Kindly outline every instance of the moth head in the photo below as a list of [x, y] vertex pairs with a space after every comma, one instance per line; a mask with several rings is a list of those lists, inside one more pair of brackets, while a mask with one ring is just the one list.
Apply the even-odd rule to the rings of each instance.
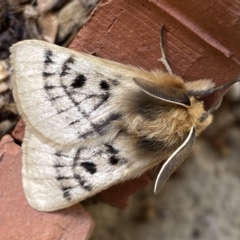
[[[194, 81], [188, 82], [184, 82], [180, 77], [173, 74], [155, 72], [153, 76], [157, 78], [151, 81], [147, 81], [143, 79], [138, 78], [134, 78], [134, 82], [146, 93], [156, 99], [166, 102], [170, 103], [181, 108], [185, 108], [188, 113], [189, 117], [187, 119], [192, 124], [189, 126], [189, 130], [193, 126], [195, 129], [195, 133], [197, 137], [212, 121], [212, 113], [218, 109], [221, 104], [222, 98], [218, 101], [209, 109], [205, 110], [204, 106], [204, 102], [200, 100], [202, 97], [207, 96], [220, 90], [227, 89], [233, 84], [240, 81], [240, 77], [238, 77], [232, 81], [224, 85], [217, 87], [215, 85], [211, 80], [206, 79], [202, 79]], [[158, 81], [159, 78], [162, 81]]]
[[[198, 98], [209, 95], [215, 92], [229, 87], [236, 82], [240, 80], [240, 76], [236, 79], [229, 83], [219, 87], [215, 87], [215, 84], [210, 80], [199, 80], [191, 82], [185, 83], [183, 87], [179, 82], [183, 81], [176, 76], [175, 80], [176, 84], [175, 85], [171, 82], [170, 86], [166, 81], [165, 84], [148, 81], [141, 79], [135, 78], [134, 81], [143, 91], [154, 98], [167, 102], [172, 104], [186, 109], [187, 114], [183, 115], [185, 118], [185, 122], [190, 121], [191, 127], [187, 126], [188, 131], [184, 131], [183, 138], [181, 143], [169, 157], [164, 164], [161, 169], [158, 175], [155, 183], [154, 192], [157, 193], [160, 191], [166, 181], [170, 176], [179, 166], [183, 162], [190, 152], [192, 148], [195, 138], [195, 136], [202, 132], [212, 121], [212, 114], [221, 104], [221, 99], [214, 104], [212, 108], [206, 111], [204, 108], [203, 102]], [[181, 113], [182, 111], [178, 109], [178, 117], [181, 117]], [[170, 77], [175, 76], [171, 74]]]
[[[165, 73], [164, 77], [164, 81], [162, 81], [162, 75], [160, 75], [161, 81], [156, 80], [154, 81], [149, 81], [142, 79], [138, 78], [134, 78], [134, 82], [147, 94], [153, 97], [153, 99], [158, 99], [161, 101], [159, 103], [163, 102], [168, 103], [166, 109], [164, 117], [162, 111], [158, 118], [168, 117], [167, 121], [171, 121], [173, 136], [176, 131], [181, 139], [185, 138], [186, 131], [187, 133], [192, 126], [195, 130], [195, 135], [199, 135], [212, 121], [212, 117], [211, 114], [207, 114], [204, 108], [203, 102], [198, 100], [195, 96], [188, 94], [188, 89], [198, 89], [198, 87], [204, 87], [208, 89], [210, 87], [214, 88], [214, 84], [210, 80], [198, 81], [193, 82], [187, 86], [182, 79], [176, 75]], [[169, 142], [174, 142], [174, 138], [172, 141], [169, 136]]]

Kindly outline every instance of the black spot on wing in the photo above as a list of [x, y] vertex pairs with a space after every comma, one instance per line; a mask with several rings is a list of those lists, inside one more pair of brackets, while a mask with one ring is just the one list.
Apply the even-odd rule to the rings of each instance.
[[78, 174], [74, 174], [74, 178], [77, 180], [81, 187], [82, 186], [85, 190], [90, 191], [92, 190], [92, 186], [88, 184], [87, 183], [83, 178], [82, 180], [82, 177]]
[[109, 90], [110, 88], [110, 86], [108, 82], [104, 80], [103, 79], [100, 83], [100, 88], [104, 90]]
[[69, 64], [73, 64], [74, 62], [74, 61], [73, 57], [69, 57], [64, 63], [62, 66], [61, 73], [60, 72], [60, 77], [64, 76], [70, 73], [67, 71], [70, 70], [69, 65]]
[[113, 146], [109, 144], [105, 144], [105, 148], [106, 146], [105, 150], [110, 156], [109, 158], [109, 162], [111, 165], [115, 165], [119, 163], [120, 161], [120, 164], [125, 164], [129, 161], [126, 159], [118, 156], [119, 150], [114, 147]]
[[119, 151], [113, 147], [113, 146], [109, 144], [105, 144], [107, 152], [111, 154], [112, 155], [117, 155], [115, 154], [119, 153]]
[[95, 164], [90, 162], [83, 162], [79, 164], [87, 170], [85, 171], [87, 171], [92, 174], [96, 173], [97, 169]]
[[115, 165], [121, 160], [119, 158], [115, 156], [111, 156], [109, 160], [111, 165]]
[[74, 80], [71, 85], [73, 88], [79, 88], [83, 86], [84, 86], [84, 85], [86, 81], [87, 80], [85, 76], [81, 74], [79, 74]]
[[106, 150], [111, 156], [110, 155], [109, 161], [111, 165], [115, 165], [121, 160], [116, 156], [119, 152], [119, 151], [113, 147], [113, 146], [109, 144], [105, 144]]
[[62, 187], [61, 189], [63, 192], [63, 196], [66, 200], [70, 201], [71, 200], [71, 196], [70, 191], [72, 188], [73, 187]]
[[45, 57], [44, 64], [46, 65], [54, 63], [52, 59], [53, 54], [51, 50], [46, 50], [45, 53]]

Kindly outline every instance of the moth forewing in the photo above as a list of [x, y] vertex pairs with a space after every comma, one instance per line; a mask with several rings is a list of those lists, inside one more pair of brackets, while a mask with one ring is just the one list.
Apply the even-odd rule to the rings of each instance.
[[[12, 75], [14, 87], [13, 91], [19, 111], [31, 131], [37, 131], [56, 143], [63, 145], [77, 143], [92, 138], [98, 137], [102, 135], [104, 130], [111, 121], [118, 118], [121, 113], [114, 105], [115, 100], [120, 102], [115, 95], [113, 89], [118, 88], [121, 80], [129, 80], [131, 76], [135, 71], [130, 67], [97, 58], [83, 53], [79, 53], [40, 41], [29, 40], [21, 42], [13, 46], [11, 58], [13, 71]], [[135, 84], [128, 81], [129, 88], [133, 88]], [[29, 54], [27, 58], [22, 60], [27, 51]], [[127, 76], [121, 77], [123, 70]]]

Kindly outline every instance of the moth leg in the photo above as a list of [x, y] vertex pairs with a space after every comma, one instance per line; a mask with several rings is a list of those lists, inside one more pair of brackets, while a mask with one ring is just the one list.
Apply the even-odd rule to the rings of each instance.
[[171, 74], [173, 73], [171, 68], [167, 60], [164, 49], [163, 40], [163, 35], [164, 25], [162, 25], [160, 29], [160, 48], [162, 56], [159, 60], [158, 58], [158, 61], [161, 61], [165, 67], [168, 73]]

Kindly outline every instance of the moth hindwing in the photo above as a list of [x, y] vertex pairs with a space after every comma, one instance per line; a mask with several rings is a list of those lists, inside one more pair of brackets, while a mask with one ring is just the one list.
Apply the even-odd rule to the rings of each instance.
[[[211, 123], [211, 114], [206, 113], [202, 104], [193, 95], [189, 96], [188, 91], [193, 90], [195, 85], [199, 87], [199, 80], [195, 84], [189, 85], [176, 75], [159, 71], [148, 72], [144, 70], [77, 52], [41, 41], [28, 40], [15, 44], [11, 49], [11, 56], [13, 87], [13, 94], [19, 112], [27, 125], [23, 142], [23, 183], [26, 196], [32, 207], [44, 211], [51, 211], [67, 207], [91, 196], [117, 183], [139, 176], [162, 161], [168, 159], [159, 175], [155, 190], [161, 187], [176, 167], [183, 161], [190, 151], [195, 137]], [[205, 81], [205, 85], [214, 86], [210, 80]]]

